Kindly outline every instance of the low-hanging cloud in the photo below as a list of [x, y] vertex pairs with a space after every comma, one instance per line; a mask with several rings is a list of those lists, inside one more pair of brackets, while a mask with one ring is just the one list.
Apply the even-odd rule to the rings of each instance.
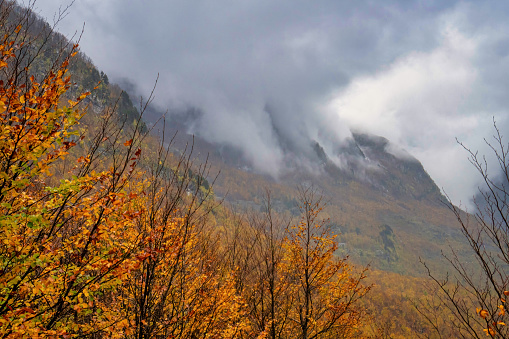
[[[147, 95], [159, 73], [155, 104], [163, 108], [197, 107], [204, 113], [193, 126], [194, 132], [209, 140], [237, 147], [256, 169], [277, 177], [288, 161], [287, 152], [311, 152], [311, 141], [317, 140], [332, 158], [339, 142], [350, 136], [352, 128], [384, 136], [419, 159], [434, 179], [455, 201], [468, 203], [478, 182], [465, 153], [455, 141], [455, 136], [474, 149], [486, 150], [481, 138], [491, 135], [491, 120], [493, 116], [505, 127], [509, 104], [509, 48], [508, 5], [498, 1], [476, 2], [452, 1], [419, 2], [397, 1], [321, 1], [289, 0], [276, 2], [268, 0], [224, 1], [164, 1], [76, 0], [59, 29], [69, 36], [87, 22], [81, 44], [82, 50], [113, 79], [127, 78], [136, 85], [139, 94]], [[63, 0], [40, 0], [39, 12], [50, 19]]]
[[[454, 201], [458, 201], [472, 193], [472, 185], [476, 185], [474, 169], [467, 166], [465, 152], [452, 141], [457, 137], [467, 142], [478, 143], [470, 139], [473, 135], [478, 138], [479, 119], [478, 112], [469, 110], [469, 100], [477, 84], [479, 75], [474, 63], [478, 50], [477, 42], [462, 35], [450, 22], [442, 30], [442, 40], [437, 48], [427, 53], [412, 52], [398, 59], [384, 70], [371, 75], [353, 79], [349, 85], [339, 90], [329, 102], [327, 109], [336, 114], [351, 127], [377, 135], [387, 136], [392, 142], [402, 145], [421, 161], [432, 177], [443, 185]], [[457, 168], [468, 167], [467, 172], [457, 175]]]

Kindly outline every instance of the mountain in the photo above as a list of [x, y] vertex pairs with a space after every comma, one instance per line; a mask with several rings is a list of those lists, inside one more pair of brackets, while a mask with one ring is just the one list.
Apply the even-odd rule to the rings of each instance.
[[[233, 207], [241, 210], [261, 208], [267, 191], [270, 191], [272, 204], [278, 211], [298, 214], [297, 198], [299, 185], [314, 186], [324, 197], [327, 204], [324, 211], [338, 237], [341, 253], [349, 255], [354, 262], [364, 265], [370, 264], [374, 268], [414, 276], [423, 276], [424, 268], [419, 262], [420, 258], [435, 265], [439, 272], [447, 271], [441, 252], [448, 251], [451, 245], [460, 254], [469, 258], [469, 248], [464, 239], [447, 200], [419, 161], [404, 150], [382, 137], [354, 131], [352, 137], [334, 147], [332, 154], [328, 154], [318, 142], [312, 141], [310, 147], [314, 152], [303, 155], [295, 153], [291, 146], [286, 146], [288, 165], [277, 178], [257, 170], [243, 155], [242, 151], [233, 145], [210, 142], [192, 133], [194, 126], [203, 113], [194, 107], [187, 110], [167, 113], [165, 136], [174, 136], [172, 147], [178, 153], [193, 145], [193, 153], [197, 162], [208, 162], [211, 168], [208, 180], [212, 182], [218, 172], [214, 185], [214, 191], [219, 198], [224, 199]], [[154, 107], [147, 109], [145, 117], [150, 127], [165, 114]], [[161, 127], [155, 127], [154, 133], [161, 135]]]
[[[467, 255], [469, 249], [445, 198], [419, 161], [383, 137], [353, 131], [352, 136], [327, 152], [321, 144], [313, 139], [309, 141], [309, 152], [300, 155], [288, 140], [280, 139], [280, 143], [284, 145], [286, 167], [277, 178], [256, 170], [235, 145], [214, 143], [192, 133], [198, 132], [195, 128], [203, 113], [198, 108], [190, 107], [184, 110], [170, 112], [166, 115], [165, 138], [167, 144], [172, 139], [171, 148], [177, 153], [192, 149], [196, 163], [208, 162], [210, 168], [208, 182], [214, 182], [214, 191], [219, 199], [225, 199], [232, 207], [243, 209], [259, 209], [262, 205], [266, 192], [270, 191], [274, 208], [281, 212], [298, 213], [297, 198], [299, 185], [313, 185], [325, 198], [327, 205], [324, 210], [337, 234], [341, 252], [348, 255], [356, 263], [406, 275], [423, 276], [423, 266], [419, 264], [419, 258], [436, 264], [437, 270], [443, 272], [447, 270], [440, 252], [452, 246], [462, 255]], [[110, 82], [106, 74], [100, 71], [86, 55], [79, 53], [72, 61], [70, 68], [75, 84], [71, 94], [91, 90], [92, 94], [87, 100], [90, 111], [97, 113], [111, 105], [116, 105], [119, 116], [132, 121], [140, 116], [131, 98], [139, 97], [132, 90], [136, 87], [124, 82], [119, 86]], [[150, 106], [144, 112], [143, 119], [154, 135], [162, 136], [162, 118], [166, 113], [154, 106]], [[57, 33], [53, 33], [55, 44], [65, 43], [65, 39]], [[53, 58], [51, 44], [46, 54], [48, 59]], [[41, 27], [48, 29], [47, 24], [40, 20]], [[123, 92], [124, 87], [131, 92]]]
[[[327, 149], [316, 140], [307, 140], [308, 146], [302, 154], [275, 126], [274, 132], [284, 153], [285, 168], [275, 177], [257, 170], [235, 145], [214, 143], [201, 137], [197, 127], [203, 114], [201, 110], [191, 106], [186, 109], [170, 112], [166, 115], [165, 138], [176, 153], [190, 150], [192, 145], [193, 155], [198, 163], [208, 162], [210, 169], [208, 181], [212, 182], [219, 172], [214, 184], [214, 191], [219, 199], [225, 199], [232, 207], [259, 209], [268, 189], [271, 193], [273, 204], [280, 212], [298, 213], [297, 198], [299, 185], [313, 185], [325, 198], [327, 205], [323, 212], [330, 218], [331, 225], [337, 233], [341, 252], [349, 255], [354, 262], [364, 265], [370, 264], [375, 268], [405, 274], [419, 276], [423, 274], [423, 267], [418, 263], [420, 257], [437, 265], [438, 269], [445, 270], [440, 252], [451, 245], [461, 254], [467, 254], [468, 246], [463, 239], [455, 218], [439, 189], [418, 160], [383, 137], [353, 131], [350, 138]], [[69, 68], [75, 84], [70, 91], [73, 95], [83, 91], [92, 91], [92, 95], [86, 99], [91, 111], [97, 113], [111, 105], [115, 105], [120, 116], [132, 121], [139, 117], [139, 111], [133, 104], [132, 98], [138, 97], [134, 85], [123, 81], [120, 86], [110, 82], [107, 75], [100, 71], [86, 55], [79, 53], [72, 61]], [[143, 120], [156, 136], [163, 135], [161, 119], [166, 112], [150, 105], [144, 113]], [[70, 43], [61, 35], [52, 31], [52, 43], [46, 46], [45, 57], [33, 66], [42, 65], [55, 58], [56, 47]], [[36, 17], [35, 31], [51, 31], [48, 25]]]

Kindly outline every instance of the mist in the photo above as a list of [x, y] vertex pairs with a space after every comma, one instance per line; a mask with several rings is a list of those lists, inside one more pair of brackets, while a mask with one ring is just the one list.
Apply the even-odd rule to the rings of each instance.
[[[392, 1], [270, 1], [266, 0], [226, 1], [164, 1], [76, 0], [57, 29], [69, 37], [86, 25], [80, 43], [81, 49], [114, 81], [126, 78], [136, 85], [136, 93], [146, 97], [159, 77], [154, 104], [164, 111], [180, 111], [186, 107], [195, 107], [203, 112], [193, 125], [192, 132], [210, 141], [238, 148], [256, 170], [278, 177], [288, 164], [287, 152], [307, 154], [312, 151], [312, 141], [318, 141], [332, 161], [342, 164], [333, 150], [351, 136], [351, 129], [383, 136], [418, 159], [438, 185], [458, 204], [469, 206], [479, 184], [479, 177], [468, 160], [468, 155], [456, 140], [481, 153], [489, 153], [482, 138], [493, 135], [493, 118], [497, 121], [503, 133], [508, 136], [509, 44], [509, 7], [503, 2], [428, 1], [424, 2]], [[50, 20], [65, 1], [49, 0], [36, 3], [37, 12]]]

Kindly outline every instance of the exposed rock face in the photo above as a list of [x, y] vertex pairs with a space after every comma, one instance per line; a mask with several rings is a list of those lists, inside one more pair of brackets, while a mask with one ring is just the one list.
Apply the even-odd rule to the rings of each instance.
[[377, 188], [387, 192], [391, 195], [400, 198], [408, 196], [418, 200], [426, 198], [436, 199], [441, 196], [440, 190], [418, 160], [407, 154], [403, 157], [394, 155], [390, 149], [390, 144], [388, 140], [382, 137], [372, 136], [364, 134], [353, 134], [356, 143], [370, 165], [366, 173], [371, 183]]
[[434, 200], [442, 198], [439, 189], [418, 160], [403, 150], [399, 150], [386, 139], [382, 137], [367, 134], [353, 133], [353, 138], [349, 139], [343, 144], [337, 147], [334, 156], [341, 160], [339, 164], [333, 161], [325, 153], [320, 145], [316, 141], [313, 148], [328, 174], [332, 176], [337, 182], [358, 181], [371, 186], [377, 190], [399, 199], [407, 197], [419, 200], [428, 198]]

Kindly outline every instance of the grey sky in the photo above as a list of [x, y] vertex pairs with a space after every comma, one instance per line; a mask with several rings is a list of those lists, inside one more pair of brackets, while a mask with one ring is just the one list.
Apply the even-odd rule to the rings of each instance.
[[[466, 153], [456, 144], [455, 136], [472, 148], [487, 152], [482, 138], [491, 136], [493, 115], [509, 138], [509, 95], [509, 3], [500, 1], [418, 1], [200, 0], [163, 1], [119, 0], [77, 0], [58, 30], [69, 36], [86, 24], [80, 48], [112, 79], [128, 78], [137, 85], [140, 93], [147, 93], [160, 73], [155, 103], [163, 108], [194, 105], [205, 112], [195, 132], [208, 139], [239, 147], [255, 167], [277, 176], [286, 160], [274, 132], [274, 126], [284, 138], [304, 149], [309, 146], [309, 140], [318, 140], [329, 154], [333, 154], [333, 145], [347, 137], [351, 128], [384, 136], [417, 157], [437, 183], [457, 202], [467, 203], [478, 185], [476, 173], [468, 162]], [[50, 19], [67, 0], [38, 0], [36, 7], [40, 14]]]

